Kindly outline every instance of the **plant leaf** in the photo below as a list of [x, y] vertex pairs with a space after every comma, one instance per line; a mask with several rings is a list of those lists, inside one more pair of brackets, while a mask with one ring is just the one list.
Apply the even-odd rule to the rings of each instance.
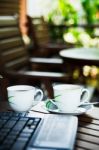
[[14, 96], [10, 96], [11, 97], [8, 97], [9, 102]]

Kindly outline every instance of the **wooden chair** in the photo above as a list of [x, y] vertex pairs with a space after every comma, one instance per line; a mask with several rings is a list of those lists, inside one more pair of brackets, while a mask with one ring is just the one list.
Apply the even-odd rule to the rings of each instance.
[[19, 12], [19, 5], [20, 1], [18, 0], [13, 0], [15, 1], [11, 0], [0, 0], [0, 15], [7, 15], [18, 14]]
[[[52, 84], [54, 82], [65, 82], [63, 83], [69, 82], [69, 76], [65, 73], [57, 72], [39, 71], [35, 71], [31, 69], [32, 63], [32, 57], [30, 60], [26, 47], [24, 47], [24, 44], [21, 37], [19, 29], [17, 20], [15, 16], [0, 16], [0, 64], [2, 64], [1, 74], [9, 80], [10, 84], [30, 84], [35, 86], [39, 86], [44, 89], [45, 93], [48, 97], [53, 97], [53, 93]], [[45, 62], [44, 66], [46, 64], [46, 60]]]
[[[36, 17], [32, 18], [28, 16], [29, 24], [30, 31], [29, 34], [31, 38], [32, 41], [33, 39], [34, 43], [35, 48], [36, 46], [36, 52], [34, 49], [32, 52], [35, 56], [48, 57], [59, 56], [58, 54], [60, 50], [67, 48], [67, 47], [66, 43], [60, 42], [56, 42], [51, 40], [50, 31], [48, 25], [45, 21], [43, 17], [42, 16], [40, 17]], [[38, 48], [39, 53], [38, 55], [37, 50]]]

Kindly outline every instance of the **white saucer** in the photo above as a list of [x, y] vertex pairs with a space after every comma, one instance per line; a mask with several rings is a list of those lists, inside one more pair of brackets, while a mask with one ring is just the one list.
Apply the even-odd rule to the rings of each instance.
[[35, 106], [32, 107], [31, 110], [32, 111], [38, 112], [46, 114], [51, 113], [56, 114], [60, 114], [73, 115], [77, 115], [75, 116], [80, 115], [81, 115], [85, 113], [89, 110], [90, 110], [95, 106], [91, 105], [85, 105], [78, 107], [78, 109], [74, 112], [71, 113], [63, 112], [58, 109], [57, 109], [52, 105], [51, 104], [49, 108], [45, 106], [47, 105], [44, 103], [46, 102], [42, 101], [40, 102]]
[[60, 111], [62, 110], [49, 108], [45, 107], [47, 108], [45, 109], [51, 113], [57, 114], [61, 114], [74, 115], [79, 115], [83, 114], [89, 110], [93, 108], [93, 105], [88, 105], [84, 106], [81, 106], [77, 108], [77, 110], [71, 113]]

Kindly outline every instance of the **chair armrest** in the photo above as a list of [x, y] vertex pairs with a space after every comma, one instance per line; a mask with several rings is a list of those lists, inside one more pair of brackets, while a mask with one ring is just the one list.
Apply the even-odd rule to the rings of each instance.
[[42, 64], [40, 63], [45, 64], [63, 64], [63, 60], [60, 58], [41, 58], [37, 57], [39, 58], [33, 57], [32, 57], [28, 60], [32, 63]]
[[55, 82], [53, 81], [58, 82], [69, 82], [70, 80], [69, 79], [71, 78], [68, 74], [64, 73], [60, 73], [56, 72], [58, 73], [54, 72], [56, 73], [51, 72], [47, 72], [37, 71], [26, 71], [22, 70], [24, 71], [17, 71], [19, 72], [13, 71], [6, 71], [5, 75], [8, 75], [6, 76], [11, 78], [18, 79], [22, 79], [20, 78], [25, 79], [23, 78], [30, 79], [35, 79], [33, 80], [38, 79], [38, 81], [42, 81], [47, 80], [45, 79], [52, 81], [50, 82]]
[[32, 69], [32, 70], [39, 71], [49, 71], [47, 72], [51, 71], [52, 73], [52, 71], [55, 72], [64, 72], [63, 69], [64, 71], [63, 67], [64, 69], [63, 60], [60, 58], [37, 58], [33, 57], [35, 58], [30, 58], [30, 65]]

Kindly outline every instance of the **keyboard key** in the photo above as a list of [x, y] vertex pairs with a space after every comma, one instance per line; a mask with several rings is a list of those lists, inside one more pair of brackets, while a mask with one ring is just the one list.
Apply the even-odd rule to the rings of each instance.
[[4, 128], [9, 128], [9, 129], [13, 127], [15, 125], [16, 121], [17, 120], [9, 120], [4, 126]]
[[19, 120], [16, 125], [15, 125], [13, 130], [19, 130], [19, 131], [23, 128], [26, 123], [26, 121]]
[[29, 133], [22, 132], [20, 135], [20, 137], [30, 137], [31, 134]]
[[25, 127], [23, 130], [24, 133], [32, 133], [33, 131], [33, 129], [28, 128], [30, 127]]
[[21, 150], [25, 147], [26, 143], [21, 141], [17, 141], [12, 147], [11, 149], [14, 150], [19, 150], [17, 149]]

